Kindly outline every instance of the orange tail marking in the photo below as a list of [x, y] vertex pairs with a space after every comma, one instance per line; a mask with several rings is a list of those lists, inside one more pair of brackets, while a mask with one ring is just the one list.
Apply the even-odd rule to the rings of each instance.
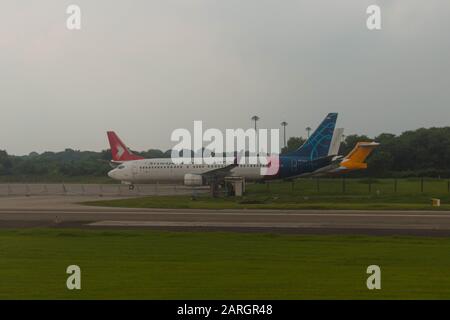
[[344, 159], [341, 164], [342, 165], [349, 169], [363, 169], [367, 168], [367, 163], [364, 162], [366, 159], [379, 144], [374, 142], [358, 142], [354, 148]]

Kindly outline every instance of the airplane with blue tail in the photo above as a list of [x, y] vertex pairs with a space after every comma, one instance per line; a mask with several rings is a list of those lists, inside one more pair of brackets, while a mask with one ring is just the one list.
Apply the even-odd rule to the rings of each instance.
[[145, 159], [132, 153], [123, 143], [113, 131], [107, 132], [113, 158], [111, 162], [118, 166], [108, 173], [110, 177], [132, 186], [137, 183], [159, 183], [163, 182], [174, 183], [183, 183], [189, 186], [209, 185], [211, 182], [220, 183], [227, 177], [241, 177], [248, 181], [254, 181], [284, 179], [292, 179], [310, 174], [322, 168], [330, 165], [336, 155], [329, 155], [338, 114], [330, 112], [305, 143], [296, 150], [279, 156], [269, 157], [267, 161], [250, 161], [249, 156], [239, 160], [235, 159], [231, 164], [226, 162], [215, 164], [198, 164], [191, 162], [176, 165], [171, 158]]

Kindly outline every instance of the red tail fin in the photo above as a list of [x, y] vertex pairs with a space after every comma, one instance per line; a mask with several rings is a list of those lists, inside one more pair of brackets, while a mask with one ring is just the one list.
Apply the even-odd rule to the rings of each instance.
[[112, 156], [113, 161], [117, 161], [119, 162], [135, 160], [144, 159], [143, 157], [139, 156], [136, 155], [129, 151], [125, 144], [124, 144], [116, 134], [116, 133], [112, 131], [108, 131], [107, 134], [110, 145]]

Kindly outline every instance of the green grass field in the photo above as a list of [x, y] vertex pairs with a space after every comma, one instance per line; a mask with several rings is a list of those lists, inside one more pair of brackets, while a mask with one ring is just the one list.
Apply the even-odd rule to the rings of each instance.
[[[30, 229], [19, 231], [0, 231], [0, 299], [51, 299], [225, 299], [419, 299], [450, 299], [450, 238], [380, 237], [352, 236], [306, 236], [204, 232], [200, 233], [137, 231], [122, 231]], [[82, 271], [82, 291], [68, 291], [65, 286], [67, 265], [78, 264]], [[382, 272], [382, 290], [370, 291], [366, 288], [366, 267], [373, 264], [380, 265]]]
[[[343, 179], [301, 179], [294, 183], [286, 182], [279, 182], [267, 184], [248, 184], [246, 195], [242, 198], [232, 197], [222, 197], [214, 199], [207, 195], [202, 195], [193, 200], [191, 196], [155, 196], [132, 199], [126, 199], [90, 202], [89, 205], [147, 208], [182, 208], [205, 209], [356, 209], [367, 209], [416, 210], [450, 210], [450, 195], [448, 187], [448, 180], [428, 179], [424, 180], [422, 189], [422, 183], [420, 179], [403, 179], [396, 182], [392, 179], [385, 179], [372, 181], [359, 179], [346, 179], [344, 183]], [[431, 198], [441, 198], [441, 207], [435, 208], [431, 206]]]

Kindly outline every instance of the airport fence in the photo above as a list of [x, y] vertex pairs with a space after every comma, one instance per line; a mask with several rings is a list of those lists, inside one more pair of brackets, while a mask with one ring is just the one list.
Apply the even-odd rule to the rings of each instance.
[[50, 195], [73, 196], [115, 196], [119, 197], [136, 196], [167, 195], [189, 195], [195, 192], [207, 192], [209, 188], [193, 188], [180, 185], [154, 184], [137, 185], [131, 190], [128, 185], [116, 184], [40, 184], [12, 183], [10, 184], [0, 184], [0, 196], [40, 196]]
[[[372, 194], [376, 195], [429, 194], [450, 194], [450, 179], [426, 178], [387, 179], [324, 178], [305, 178], [287, 182], [276, 181], [263, 184], [257, 183], [247, 185], [247, 194], [258, 193], [289, 193], [300, 195], [318, 194], [323, 195], [363, 195]], [[72, 196], [108, 196], [115, 197], [163, 195], [192, 195], [210, 192], [208, 187], [190, 187], [182, 185], [156, 184], [137, 184], [132, 191], [128, 185], [116, 184], [97, 184], [31, 183], [2, 183], [0, 187], [0, 196], [28, 196], [51, 195]]]
[[299, 179], [289, 182], [271, 182], [264, 185], [256, 185], [251, 188], [252, 191], [259, 192], [282, 192], [300, 194], [327, 194], [331, 195], [342, 194], [354, 195], [373, 194], [383, 195], [408, 194], [450, 194], [450, 179], [428, 178], [382, 179], [361, 179], [340, 177], [342, 178], [309, 178]]

